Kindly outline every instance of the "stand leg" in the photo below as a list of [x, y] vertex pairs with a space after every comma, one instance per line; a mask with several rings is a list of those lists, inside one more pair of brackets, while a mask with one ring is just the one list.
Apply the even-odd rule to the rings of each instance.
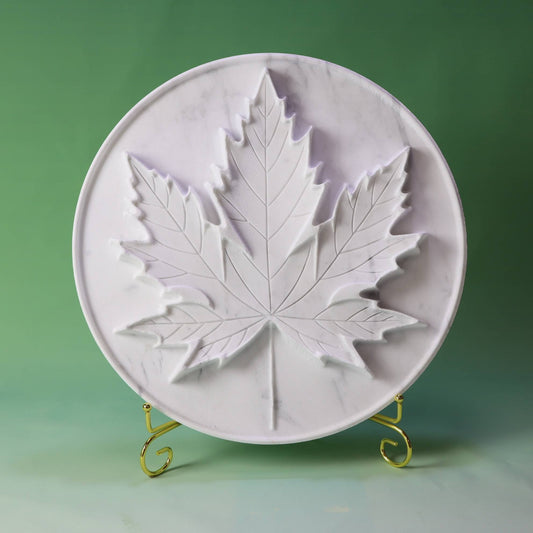
[[150, 444], [156, 439], [166, 433], [180, 426], [181, 424], [175, 421], [170, 421], [154, 428], [152, 427], [151, 420], [151, 404], [146, 403], [142, 406], [145, 413], [146, 426], [148, 431], [152, 436], [148, 438], [141, 449], [140, 458], [141, 467], [145, 474], [151, 477], [155, 477], [164, 472], [171, 462], [173, 458], [173, 450], [169, 447], [165, 447], [156, 451], [157, 456], [167, 453], [167, 458], [164, 464], [158, 469], [154, 471], [148, 469], [146, 465], [145, 458], [146, 452]]
[[382, 439], [380, 445], [380, 452], [384, 460], [390, 465], [397, 468], [401, 468], [407, 465], [411, 459], [412, 455], [412, 445], [410, 440], [406, 433], [400, 428], [396, 424], [400, 422], [402, 418], [403, 405], [403, 395], [396, 395], [394, 399], [397, 405], [397, 414], [395, 418], [390, 417], [380, 414], [371, 417], [370, 420], [394, 430], [401, 436], [406, 446], [406, 455], [403, 461], [399, 462], [394, 461], [386, 454], [386, 445], [389, 444], [395, 447], [398, 447], [398, 442], [387, 438]]

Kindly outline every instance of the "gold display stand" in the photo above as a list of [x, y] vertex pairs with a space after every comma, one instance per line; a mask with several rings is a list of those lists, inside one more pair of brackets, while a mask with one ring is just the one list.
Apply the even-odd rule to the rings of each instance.
[[[399, 442], [388, 438], [382, 438], [380, 445], [380, 452], [384, 460], [390, 465], [397, 468], [405, 467], [409, 462], [412, 456], [412, 445], [410, 440], [404, 430], [396, 425], [402, 420], [404, 395], [397, 394], [394, 398], [397, 408], [397, 414], [394, 418], [380, 414], [376, 415], [368, 419], [387, 427], [397, 432], [401, 436], [406, 447], [406, 454], [404, 459], [399, 462], [393, 460], [387, 455], [386, 448], [387, 444], [397, 447]], [[178, 421], [170, 421], [153, 428], [151, 421], [151, 405], [146, 402], [143, 406], [147, 430], [151, 435], [146, 441], [141, 449], [140, 458], [141, 467], [145, 474], [150, 477], [154, 477], [158, 476], [164, 472], [170, 464], [173, 458], [173, 450], [169, 447], [165, 447], [156, 451], [157, 455], [167, 454], [167, 458], [164, 464], [158, 469], [154, 471], [147, 468], [146, 463], [146, 453], [151, 443], [156, 439], [181, 425]]]

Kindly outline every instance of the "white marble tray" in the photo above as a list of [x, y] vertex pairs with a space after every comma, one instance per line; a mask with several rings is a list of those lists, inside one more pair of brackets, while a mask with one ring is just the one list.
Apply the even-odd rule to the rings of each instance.
[[318, 59], [282, 54], [257, 54], [229, 58], [203, 65], [174, 78], [148, 95], [119, 122], [99, 151], [87, 175], [76, 212], [73, 249], [76, 282], [83, 310], [96, 341], [114, 368], [139, 395], [172, 418], [208, 434], [232, 440], [256, 443], [287, 443], [317, 438], [350, 427], [378, 412], [416, 380], [438, 350], [455, 315], [464, 279], [466, 243], [463, 215], [453, 178], [436, 144], [414, 116], [383, 89], [349, 70]]

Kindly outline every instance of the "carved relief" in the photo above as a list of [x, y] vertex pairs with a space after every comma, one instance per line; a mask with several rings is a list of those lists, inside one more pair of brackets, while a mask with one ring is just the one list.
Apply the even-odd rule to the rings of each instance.
[[[382, 340], [384, 332], [417, 323], [414, 318], [393, 310], [381, 308], [378, 301], [361, 296], [361, 292], [375, 289], [378, 282], [398, 269], [397, 258], [417, 249], [420, 234], [391, 235], [391, 228], [405, 210], [404, 184], [409, 151], [407, 147], [376, 172], [363, 178], [356, 186], [345, 185], [328, 220], [317, 224], [313, 219], [327, 183], [316, 184], [317, 167], [309, 167], [310, 131], [298, 140], [293, 139], [293, 117], [287, 118], [283, 99], [278, 97], [269, 74], [264, 72], [256, 95], [250, 103], [249, 117], [242, 120], [242, 134], [239, 140], [226, 135], [227, 167], [218, 171], [218, 182], [210, 187], [210, 195], [219, 217], [217, 225], [206, 218], [201, 200], [191, 188], [183, 192], [174, 180], [146, 167], [135, 156], [129, 156], [139, 220], [149, 234], [149, 240], [121, 242], [124, 251], [142, 261], [145, 274], [180, 296], [179, 302], [167, 306], [164, 313], [129, 324], [121, 333], [153, 335], [159, 347], [186, 346], [187, 352], [168, 379], [176, 382], [185, 374], [213, 362], [221, 365], [251, 343], [266, 327], [270, 340], [270, 355], [274, 366], [276, 331], [301, 343], [312, 357], [351, 366], [367, 376], [369, 371], [353, 343]], [[271, 425], [275, 426], [274, 399]], [[272, 371], [272, 397], [275, 390], [274, 375]]]

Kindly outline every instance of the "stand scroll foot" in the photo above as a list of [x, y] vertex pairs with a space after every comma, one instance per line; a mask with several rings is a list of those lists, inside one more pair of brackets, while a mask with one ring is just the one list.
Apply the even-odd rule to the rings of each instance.
[[401, 468], [407, 465], [411, 459], [413, 450], [411, 441], [405, 432], [395, 424], [400, 422], [402, 418], [403, 404], [404, 396], [399, 394], [395, 396], [394, 400], [397, 405], [397, 414], [395, 418], [390, 417], [380, 414], [371, 417], [370, 420], [387, 427], [397, 432], [402, 438], [406, 447], [406, 456], [402, 461], [398, 462], [394, 461], [387, 455], [386, 448], [387, 444], [397, 447], [399, 443], [397, 441], [387, 438], [382, 439], [380, 445], [380, 452], [384, 460], [390, 465], [397, 468]]
[[140, 458], [141, 467], [145, 474], [150, 477], [154, 477], [158, 476], [164, 472], [170, 464], [173, 458], [173, 450], [169, 447], [165, 447], [156, 451], [157, 455], [167, 454], [167, 458], [164, 464], [158, 469], [154, 471], [147, 468], [145, 458], [147, 450], [151, 443], [156, 439], [166, 433], [180, 426], [181, 424], [175, 421], [170, 421], [154, 428], [152, 427], [151, 420], [151, 404], [145, 403], [143, 407], [145, 414], [146, 425], [148, 432], [152, 434], [146, 441], [141, 449]]

